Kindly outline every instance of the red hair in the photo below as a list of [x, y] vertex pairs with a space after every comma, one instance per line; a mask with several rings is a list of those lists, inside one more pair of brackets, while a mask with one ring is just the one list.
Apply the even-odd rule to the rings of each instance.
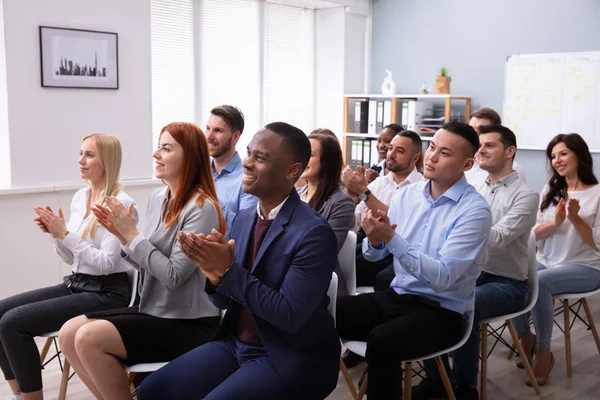
[[200, 127], [194, 123], [180, 122], [173, 122], [162, 128], [160, 136], [166, 131], [183, 147], [183, 162], [179, 175], [177, 188], [164, 215], [163, 220], [168, 228], [176, 223], [181, 212], [194, 195], [199, 194], [196, 203], [201, 207], [207, 198], [212, 201], [217, 211], [220, 227], [219, 231], [224, 235], [226, 234], [226, 222], [219, 204], [215, 185], [210, 165], [210, 159], [206, 137]]

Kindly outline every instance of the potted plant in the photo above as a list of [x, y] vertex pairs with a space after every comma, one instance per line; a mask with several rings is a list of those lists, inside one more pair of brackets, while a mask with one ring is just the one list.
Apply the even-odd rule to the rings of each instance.
[[447, 67], [443, 66], [442, 66], [439, 74], [436, 78], [436, 94], [449, 94], [450, 92], [450, 83], [451, 79], [448, 75]]

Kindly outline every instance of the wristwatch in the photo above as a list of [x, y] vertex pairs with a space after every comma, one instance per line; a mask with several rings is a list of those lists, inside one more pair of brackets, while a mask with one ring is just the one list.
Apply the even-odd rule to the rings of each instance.
[[358, 197], [361, 201], [367, 201], [367, 200], [371, 193], [371, 191], [367, 189], [366, 191], [359, 194]]

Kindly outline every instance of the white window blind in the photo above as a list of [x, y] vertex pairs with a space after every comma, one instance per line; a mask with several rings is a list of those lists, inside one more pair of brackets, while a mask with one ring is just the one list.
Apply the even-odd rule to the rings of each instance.
[[246, 153], [245, 147], [262, 124], [261, 118], [261, 89], [260, 2], [256, 0], [203, 0], [200, 12], [200, 79], [201, 119], [206, 125], [211, 108], [224, 104], [233, 105], [241, 109], [245, 116], [245, 128], [236, 148], [243, 157]]
[[4, 17], [3, 12], [4, 6], [2, 0], [0, 0], [0, 188], [9, 188], [11, 184], [10, 157], [10, 153], [8, 125], [7, 84], [5, 50], [4, 23]]
[[267, 3], [266, 14], [266, 39], [264, 87], [265, 101], [265, 123], [277, 121], [284, 121], [296, 126], [308, 134], [314, 128], [315, 110], [315, 10], [271, 3]]
[[197, 97], [198, 89], [196, 83], [195, 29], [196, 9], [194, 0], [151, 0], [151, 63], [152, 85], [152, 112], [153, 144], [156, 149], [160, 130], [169, 123], [177, 121], [196, 122]]

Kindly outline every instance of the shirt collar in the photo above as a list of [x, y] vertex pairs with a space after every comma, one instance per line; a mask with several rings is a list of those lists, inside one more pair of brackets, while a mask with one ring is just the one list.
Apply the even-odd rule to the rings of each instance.
[[500, 179], [495, 183], [493, 185], [490, 181], [489, 176], [487, 177], [485, 181], [488, 186], [497, 185], [508, 185], [514, 182], [519, 179], [519, 176], [517, 171], [513, 170], [511, 173]]
[[[280, 211], [287, 200], [288, 200], [289, 196], [288, 196], [277, 206], [270, 211], [267, 220], [274, 220]], [[257, 213], [259, 217], [263, 220], [265, 220], [261, 212], [259, 202], [257, 202]]]
[[418, 175], [419, 173], [415, 166], [415, 168], [411, 172], [402, 182], [398, 183], [394, 180], [393, 174], [392, 172], [388, 172], [388, 174], [383, 178], [386, 178], [396, 185], [406, 185], [416, 183], [418, 180]]
[[[236, 151], [232, 158], [223, 168], [221, 172], [222, 175], [225, 172], [229, 173], [233, 171], [238, 165], [241, 161], [240, 155]], [[215, 159], [211, 158], [211, 166], [214, 173], [216, 173], [216, 170], [214, 164], [214, 160]]]
[[[452, 186], [444, 193], [437, 199], [444, 197], [454, 201], [454, 202], [458, 202], [460, 198], [466, 189], [470, 186], [467, 181], [466, 176], [465, 178], [464, 173], [461, 178]], [[434, 202], [431, 196], [431, 180], [428, 180], [423, 189], [425, 197], [433, 202]]]

